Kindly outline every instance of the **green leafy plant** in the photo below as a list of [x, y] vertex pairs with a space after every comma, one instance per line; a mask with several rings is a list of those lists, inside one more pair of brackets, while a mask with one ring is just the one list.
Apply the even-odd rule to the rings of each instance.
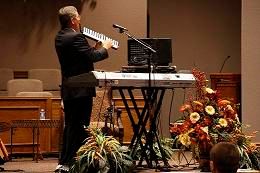
[[[176, 149], [173, 149], [174, 140], [171, 138], [161, 138], [159, 142], [160, 143], [162, 150], [161, 152], [158, 143], [158, 142], [153, 142], [153, 150], [158, 160], [163, 160], [163, 156], [164, 157], [168, 160], [173, 160], [173, 157], [172, 157], [175, 150]], [[140, 146], [141, 145], [139, 145], [136, 151], [135, 155], [135, 159], [137, 160], [141, 159], [142, 155], [142, 150]], [[151, 156], [149, 149], [148, 151], [147, 149], [146, 154], [149, 156]], [[145, 139], [142, 139], [143, 144], [147, 143], [146, 142]]]
[[101, 173], [108, 173], [113, 172], [120, 173], [129, 172], [129, 170], [133, 165], [131, 157], [127, 154], [128, 148], [120, 145], [120, 144], [116, 139], [111, 136], [107, 136], [102, 133], [101, 129], [90, 129], [89, 131], [90, 137], [87, 138], [84, 143], [77, 152], [76, 160], [70, 169], [70, 173], [96, 173], [94, 172]]

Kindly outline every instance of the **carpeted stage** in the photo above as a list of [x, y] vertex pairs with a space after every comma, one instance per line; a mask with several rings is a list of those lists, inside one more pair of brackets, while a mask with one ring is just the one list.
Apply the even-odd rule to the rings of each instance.
[[[44, 160], [41, 160], [37, 163], [30, 158], [21, 158], [17, 159], [13, 159], [13, 161], [6, 162], [4, 165], [0, 165], [6, 170], [3, 172], [10, 173], [47, 173], [54, 172], [58, 162], [57, 158], [44, 158]], [[195, 168], [197, 168], [197, 164], [189, 163], [192, 165], [188, 166], [182, 166], [178, 167], [174, 166], [172, 167], [170, 172], [193, 173], [198, 173], [201, 171]], [[135, 173], [158, 172], [165, 172], [163, 171], [156, 170], [154, 169], [140, 168], [134, 171]], [[251, 173], [260, 172], [260, 171], [250, 170], [239, 170], [239, 172], [244, 173]]]

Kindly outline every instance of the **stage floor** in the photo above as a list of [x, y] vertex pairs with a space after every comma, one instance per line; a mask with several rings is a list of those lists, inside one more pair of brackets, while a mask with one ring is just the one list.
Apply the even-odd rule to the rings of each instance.
[[[23, 173], [47, 173], [54, 172], [58, 162], [58, 158], [44, 158], [44, 160], [39, 160], [38, 164], [30, 158], [16, 158], [18, 159], [13, 159], [13, 161], [6, 162], [4, 165], [0, 165], [6, 170], [3, 172], [14, 173], [20, 172]], [[183, 163], [187, 162], [183, 160], [182, 160], [182, 164], [176, 165], [176, 161], [174, 162], [169, 162], [169, 164], [173, 167], [167, 171], [152, 169], [145, 168], [145, 166], [141, 168], [136, 169], [132, 172], [139, 173], [148, 173], [146, 172], [153, 173], [162, 172], [166, 172], [193, 173], [198, 173], [201, 171], [198, 169], [198, 165], [194, 160], [190, 159], [192, 160], [187, 160], [190, 162], [189, 165]], [[260, 171], [245, 169], [239, 169], [238, 173], [255, 173], [260, 172]], [[180, 159], [184, 159], [186, 158], [181, 157]]]

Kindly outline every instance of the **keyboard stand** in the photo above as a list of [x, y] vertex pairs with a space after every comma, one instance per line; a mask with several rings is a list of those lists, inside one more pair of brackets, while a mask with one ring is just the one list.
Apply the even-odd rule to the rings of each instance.
[[[119, 92], [125, 107], [131, 123], [133, 130], [134, 134], [129, 147], [131, 151], [130, 157], [135, 158], [138, 147], [139, 145], [142, 151], [139, 166], [141, 166], [143, 161], [145, 160], [149, 168], [154, 168], [159, 166], [158, 159], [154, 150], [153, 149], [153, 145], [157, 143], [164, 163], [164, 167], [169, 167], [169, 165], [162, 148], [160, 142], [157, 131], [156, 123], [158, 119], [159, 114], [165, 92], [166, 88], [156, 87], [149, 88], [147, 87], [136, 88], [134, 87], [115, 87], [112, 89], [117, 89]], [[143, 96], [145, 102], [144, 106], [140, 111], [140, 107], [138, 107], [133, 92], [134, 89], [139, 89]], [[127, 100], [125, 96], [125, 91], [130, 97], [130, 99], [133, 106], [136, 114], [138, 117], [138, 122], [136, 123], [130, 110]], [[151, 91], [150, 99], [148, 99], [148, 91]], [[149, 119], [150, 125], [147, 127]], [[147, 142], [142, 142], [143, 140]], [[155, 162], [155, 165], [152, 163]]]

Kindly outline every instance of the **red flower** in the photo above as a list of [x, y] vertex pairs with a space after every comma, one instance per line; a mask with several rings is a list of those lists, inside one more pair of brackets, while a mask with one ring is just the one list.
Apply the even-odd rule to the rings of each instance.
[[219, 107], [225, 107], [231, 103], [230, 101], [226, 100], [224, 100], [220, 99], [217, 104], [218, 104]]
[[204, 123], [207, 127], [208, 126], [212, 124], [212, 120], [209, 116], [205, 116], [207, 117], [204, 117]]
[[182, 105], [179, 111], [182, 112], [188, 111], [188, 113], [191, 109], [191, 105], [187, 104], [183, 104], [185, 105]]
[[181, 129], [182, 124], [180, 123], [170, 123], [170, 133], [176, 134], [180, 134], [181, 132], [181, 131], [182, 127]]

